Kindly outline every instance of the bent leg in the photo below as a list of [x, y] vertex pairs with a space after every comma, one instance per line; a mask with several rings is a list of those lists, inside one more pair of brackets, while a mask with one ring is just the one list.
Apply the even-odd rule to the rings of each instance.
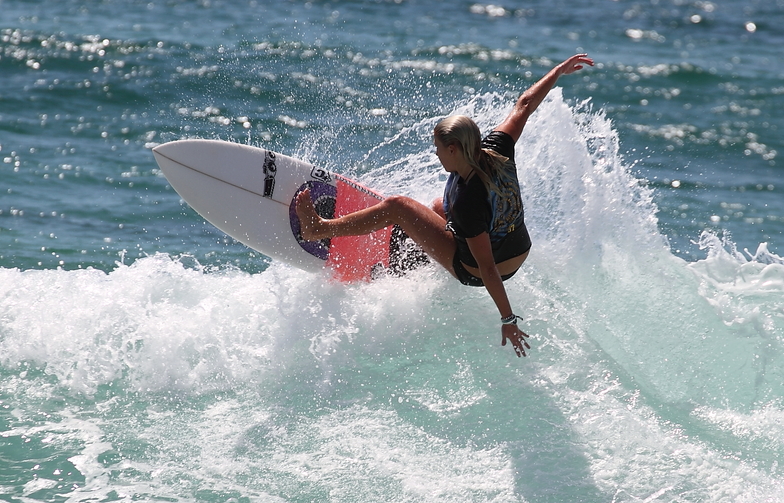
[[454, 238], [451, 233], [445, 229], [445, 220], [430, 208], [410, 198], [402, 196], [392, 196], [371, 207], [334, 219], [323, 219], [317, 215], [308, 189], [298, 195], [296, 209], [302, 228], [302, 236], [308, 240], [314, 240], [342, 236], [367, 234], [394, 224], [399, 225], [410, 238], [414, 240], [427, 254], [453, 274], [452, 263], [456, 249]]
[[438, 198], [434, 199], [431, 203], [431, 209], [435, 212], [442, 218], [446, 221], [446, 216], [444, 211], [443, 202], [443, 198]]

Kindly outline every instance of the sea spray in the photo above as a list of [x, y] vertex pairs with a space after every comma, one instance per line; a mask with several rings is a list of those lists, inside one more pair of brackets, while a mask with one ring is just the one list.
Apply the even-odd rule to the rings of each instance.
[[[568, 104], [556, 93], [542, 105], [516, 151], [534, 246], [531, 256], [507, 287], [533, 348], [524, 360], [501, 346], [497, 310], [483, 289], [464, 288], [432, 264], [401, 278], [346, 285], [275, 262], [254, 275], [234, 267], [203, 266], [195, 258], [156, 254], [104, 271], [0, 269], [0, 419], [22, 495], [32, 498], [164, 499], [237, 500], [490, 501], [555, 500], [627, 501], [674, 496], [692, 500], [757, 501], [782, 497], [779, 432], [781, 293], [778, 257], [760, 252], [743, 259], [716, 246], [705, 260], [690, 264], [672, 255], [656, 228], [656, 210], [645, 182], [637, 178], [619, 152], [617, 133], [603, 113]], [[425, 202], [439, 195], [438, 168], [429, 144], [430, 120], [411, 128], [423, 147], [405, 159], [411, 183], [407, 191]], [[363, 180], [387, 193], [401, 192], [392, 175], [400, 166], [373, 162], [374, 156], [404, 151], [393, 141], [370, 153]], [[492, 96], [454, 107], [475, 116], [486, 130], [503, 117], [502, 97]]]

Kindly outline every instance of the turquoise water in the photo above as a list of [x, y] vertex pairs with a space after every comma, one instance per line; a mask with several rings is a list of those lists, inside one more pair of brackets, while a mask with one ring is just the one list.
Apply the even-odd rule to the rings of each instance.
[[[1, 0], [0, 24], [0, 498], [7, 501], [491, 501], [495, 502], [778, 501], [783, 500], [784, 420], [784, 173], [781, 166], [784, 67], [780, 63], [784, 3], [747, 1], [553, 2], [500, 3], [393, 1], [90, 2]], [[578, 51], [589, 52], [598, 65], [564, 79], [532, 118], [517, 148], [517, 161], [534, 249], [521, 274], [507, 284], [511, 298], [532, 337], [532, 353], [521, 361], [500, 345], [495, 308], [484, 290], [462, 287], [436, 267], [368, 284], [340, 285], [272, 261], [224, 236], [186, 206], [159, 172], [149, 149], [162, 142], [189, 137], [216, 138], [266, 146], [359, 179], [386, 194], [403, 193], [426, 202], [439, 195], [445, 183], [429, 135], [440, 116], [469, 113], [485, 131], [502, 119], [515, 96], [559, 61]]]

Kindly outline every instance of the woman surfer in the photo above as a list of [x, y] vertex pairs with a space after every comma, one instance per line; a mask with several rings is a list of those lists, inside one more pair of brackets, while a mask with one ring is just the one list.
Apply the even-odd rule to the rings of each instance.
[[528, 119], [562, 75], [570, 74], [594, 62], [585, 54], [578, 54], [557, 65], [519, 97], [509, 115], [483, 140], [474, 121], [464, 116], [447, 117], [438, 123], [433, 131], [436, 154], [445, 170], [450, 173], [443, 198], [435, 200], [431, 208], [405, 196], [391, 196], [374, 206], [334, 219], [323, 219], [317, 214], [307, 189], [297, 197], [297, 211], [304, 239], [316, 240], [340, 236], [365, 234], [396, 224], [432, 258], [465, 285], [486, 287], [500, 314], [502, 322], [502, 346], [510, 341], [518, 357], [526, 355], [527, 335], [517, 325], [518, 316], [513, 313], [503, 282], [515, 274], [527, 257], [531, 244], [524, 222], [523, 208], [514, 160], [514, 147]]

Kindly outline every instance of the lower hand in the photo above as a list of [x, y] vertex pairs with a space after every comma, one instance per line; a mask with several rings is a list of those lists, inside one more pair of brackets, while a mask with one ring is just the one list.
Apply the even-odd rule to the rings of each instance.
[[524, 338], [530, 337], [519, 328], [516, 324], [504, 324], [502, 327], [502, 346], [506, 345], [507, 341], [511, 342], [514, 350], [518, 357], [526, 356], [525, 349], [530, 349], [530, 346]]

